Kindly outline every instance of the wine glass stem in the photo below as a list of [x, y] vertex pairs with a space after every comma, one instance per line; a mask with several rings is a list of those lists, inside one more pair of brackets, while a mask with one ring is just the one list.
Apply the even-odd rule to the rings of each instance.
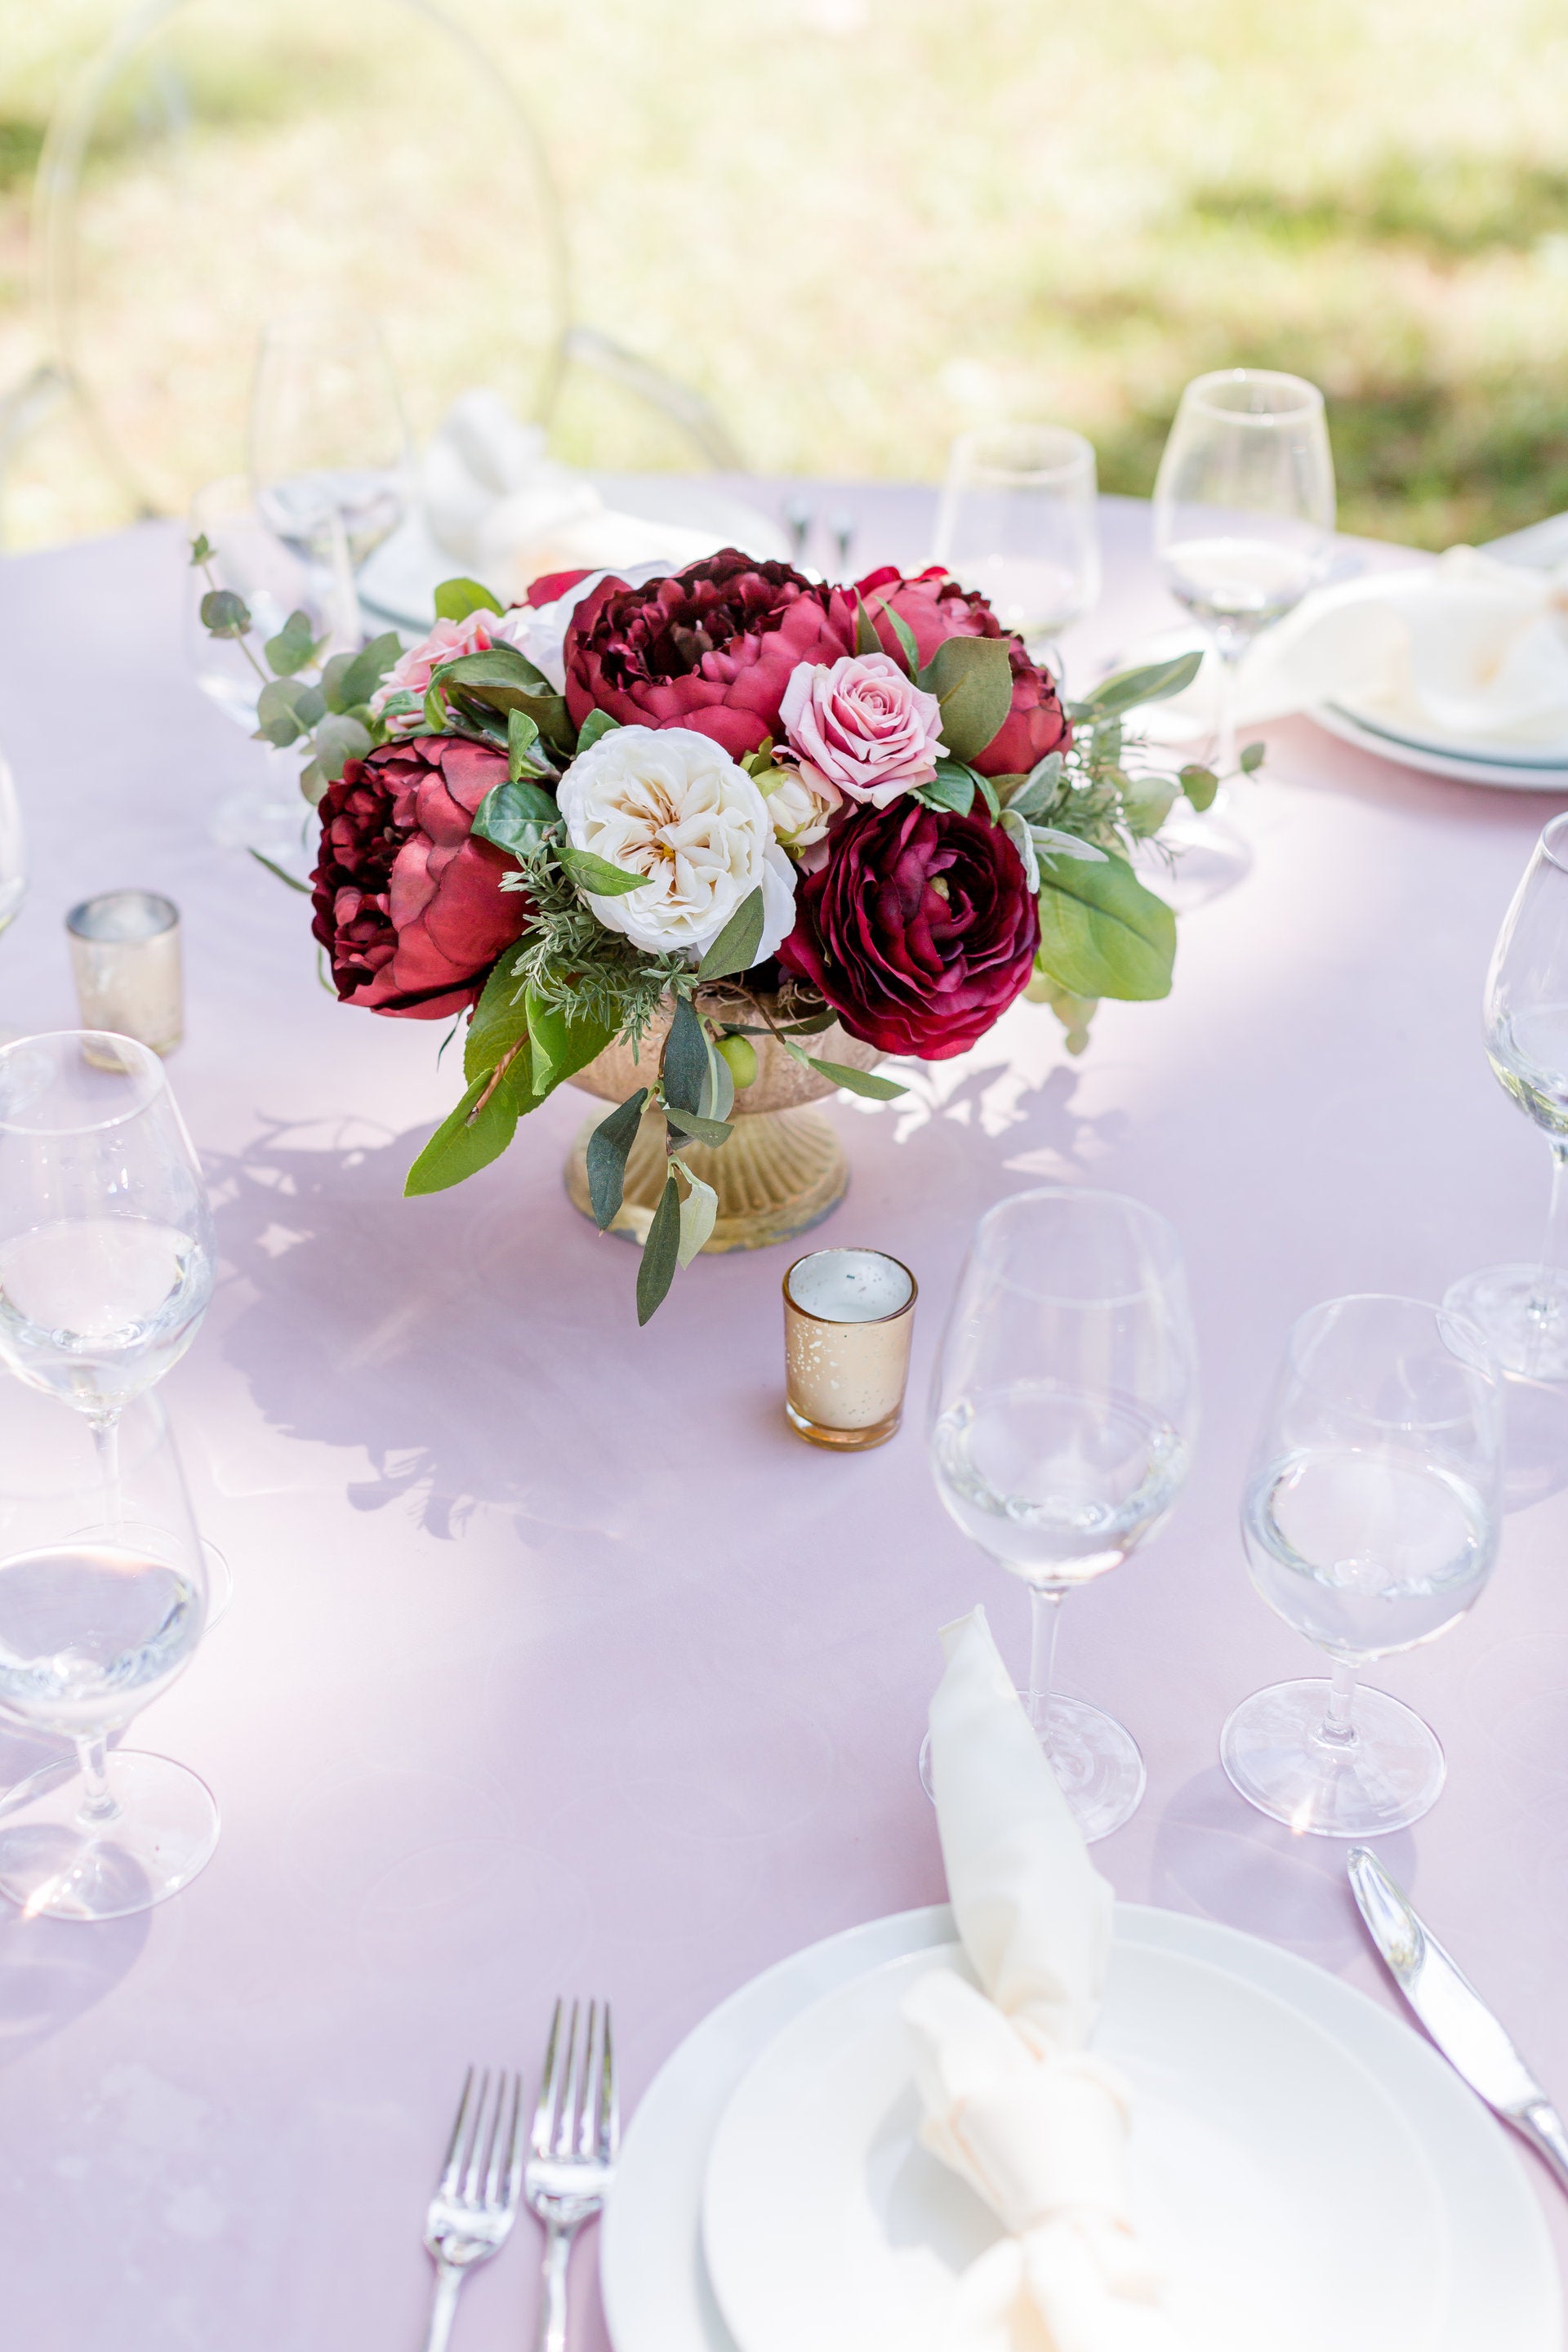
[[1336, 1660], [1332, 1665], [1331, 1687], [1325, 1716], [1317, 1734], [1318, 1745], [1342, 1755], [1356, 1746], [1358, 1738], [1352, 1718], [1357, 1677], [1354, 1664]]
[[1046, 1738], [1054, 1679], [1054, 1664], [1063, 1594], [1060, 1590], [1031, 1585], [1031, 1641], [1026, 1713], [1043, 1742]]
[[1245, 646], [1222, 638], [1216, 645], [1215, 744], [1213, 765], [1215, 775], [1223, 782], [1237, 773], [1237, 761], [1236, 703], [1237, 669]]
[[1531, 1316], [1542, 1327], [1552, 1319], [1558, 1308], [1552, 1278], [1568, 1267], [1568, 1139], [1552, 1139], [1552, 1171], [1551, 1197], [1540, 1270], [1542, 1278], [1530, 1304]]
[[119, 1414], [115, 1412], [93, 1418], [91, 1426], [103, 1491], [105, 1524], [111, 1528], [117, 1528], [121, 1517], [119, 1440]]
[[75, 1742], [83, 1785], [83, 1796], [77, 1813], [78, 1823], [86, 1831], [102, 1829], [119, 1818], [121, 1811], [108, 1780], [106, 1737], [102, 1732], [76, 1735]]
[[329, 548], [336, 625], [335, 634], [342, 650], [358, 651], [363, 635], [363, 624], [353, 568], [343, 514], [336, 506], [331, 512]]

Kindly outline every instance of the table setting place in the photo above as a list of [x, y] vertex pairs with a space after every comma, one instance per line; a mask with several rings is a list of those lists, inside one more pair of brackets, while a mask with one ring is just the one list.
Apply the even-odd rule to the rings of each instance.
[[[61, 898], [76, 1026], [35, 952], [0, 1044], [0, 1706], [18, 1765], [0, 1799], [0, 2042], [44, 2205], [100, 2200], [126, 2352], [210, 2341], [232, 2291], [237, 2347], [341, 2341], [344, 2313], [276, 2283], [333, 2195], [374, 2317], [356, 2341], [685, 2352], [1560, 2352], [1568, 2137], [1507, 1954], [1536, 1933], [1520, 1880], [1409, 1891], [1455, 1810], [1479, 1855], [1500, 1785], [1474, 1761], [1483, 1716], [1527, 1759], [1508, 1852], [1553, 1888], [1563, 1695], [1542, 1558], [1515, 1566], [1512, 1528], [1568, 1486], [1568, 820], [1506, 793], [1568, 794], [1568, 586], [1506, 550], [1397, 561], [1340, 539], [1324, 396], [1278, 371], [1212, 372], [1182, 397], [1151, 503], [1100, 500], [1089, 441], [1047, 420], [964, 432], [940, 495], [584, 474], [488, 391], [463, 395], [416, 458], [375, 320], [279, 319], [257, 356], [247, 465], [115, 557], [182, 643], [158, 691], [233, 722], [195, 814], [174, 733], [147, 801], [58, 799], [26, 713], [0, 780], [0, 929], [21, 913], [38, 836]], [[1396, 995], [1357, 1027], [1358, 955], [1407, 848], [1436, 909]], [[1493, 1078], [1552, 1153], [1545, 1243], [1481, 1264], [1513, 1215]], [[1439, 1066], [1468, 1222], [1407, 1150]], [[109, 2343], [27, 2282], [36, 2352]], [[139, 1744], [154, 1704], [180, 1755]], [[33, 2011], [5, 2006], [26, 1950]]]

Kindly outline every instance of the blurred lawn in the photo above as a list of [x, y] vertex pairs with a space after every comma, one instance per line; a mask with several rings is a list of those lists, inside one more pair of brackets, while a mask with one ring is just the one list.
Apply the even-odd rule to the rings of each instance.
[[[568, 210], [578, 312], [708, 393], [760, 469], [935, 479], [953, 430], [995, 413], [1050, 415], [1092, 436], [1106, 488], [1146, 492], [1181, 383], [1202, 368], [1243, 362], [1297, 369], [1326, 387], [1347, 528], [1434, 546], [1488, 536], [1568, 506], [1568, 17], [1538, 0], [1098, 0], [1093, 9], [1010, 0], [458, 0], [452, 10], [499, 55], [529, 100]], [[321, 188], [375, 152], [391, 109], [426, 166], [433, 232], [385, 258], [412, 411], [426, 425], [458, 383], [488, 370], [486, 334], [524, 259], [497, 226], [506, 194], [479, 141], [401, 69], [398, 9], [367, 0], [281, 1], [278, 69], [233, 88], [212, 235], [225, 267], [243, 275], [245, 229], [291, 202], [330, 219]], [[0, 0], [0, 379], [15, 381], [37, 353], [26, 300], [27, 186], [52, 99], [119, 12], [101, 0]], [[129, 145], [107, 326], [153, 386], [139, 420], [174, 471], [190, 438], [181, 394], [159, 378], [156, 304], [138, 299], [139, 245], [160, 236]], [[11, 507], [12, 541], [31, 543], [119, 520], [117, 494], [70, 424], [56, 421], [18, 456]], [[560, 414], [564, 453], [606, 465], [680, 461], [623, 403], [574, 380]], [[238, 456], [242, 421], [227, 383], [209, 403]], [[325, 107], [331, 122], [311, 145], [299, 115]], [[112, 155], [96, 191], [113, 208]]]

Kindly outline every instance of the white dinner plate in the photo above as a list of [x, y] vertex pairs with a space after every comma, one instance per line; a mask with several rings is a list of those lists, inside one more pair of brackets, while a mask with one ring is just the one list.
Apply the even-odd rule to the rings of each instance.
[[1521, 761], [1511, 762], [1441, 751], [1361, 723], [1344, 708], [1324, 703], [1304, 714], [1327, 731], [1350, 745], [1418, 772], [1474, 784], [1568, 795], [1568, 765], [1550, 767]]
[[[1117, 1906], [1115, 1941], [1207, 1963], [1243, 1985], [1277, 1996], [1363, 2063], [1416, 2135], [1441, 2200], [1447, 2242], [1447, 2303], [1439, 2352], [1563, 2352], [1562, 2303], [1546, 2228], [1521, 2161], [1505, 2134], [1418, 2034], [1360, 1993], [1291, 1954], [1215, 1923], [1137, 1906]], [[700, 2243], [701, 2195], [710, 2147], [727, 2105], [750, 2065], [791, 2021], [828, 1993], [911, 1951], [930, 1953], [952, 1939], [952, 1913], [939, 1906], [848, 1929], [784, 1960], [731, 1996], [686, 2038], [646, 2093], [629, 2128], [603, 2225], [600, 2278], [615, 2352], [737, 2352], [709, 2284]]]
[[[1169, 2309], [1186, 2340], [1208, 2352], [1432, 2352], [1447, 2300], [1447, 2233], [1440, 2192], [1412, 2127], [1365, 2065], [1297, 2009], [1207, 1962], [1146, 1945], [1117, 1944], [1093, 2046], [1130, 2079], [1135, 2098], [1128, 2188], [1142, 2241], [1165, 2280]], [[918, 2144], [920, 2108], [900, 2006], [913, 1983], [939, 1961], [973, 1979], [958, 1945], [895, 1960], [823, 1998], [787, 2025], [749, 2069], [726, 2109], [710, 2147], [702, 2210], [705, 2261], [719, 2305], [743, 2352], [858, 2352], [873, 2342], [929, 2352], [944, 2338], [956, 2281], [1001, 2232], [982, 2200]]]

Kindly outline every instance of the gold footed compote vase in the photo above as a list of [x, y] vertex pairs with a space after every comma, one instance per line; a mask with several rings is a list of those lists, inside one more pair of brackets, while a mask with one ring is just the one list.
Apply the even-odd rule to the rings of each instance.
[[[834, 1081], [800, 1064], [773, 1035], [752, 1034], [758, 1067], [751, 1084], [736, 1091], [730, 1139], [715, 1147], [683, 1141], [680, 1158], [718, 1195], [718, 1210], [707, 1253], [761, 1248], [791, 1240], [825, 1219], [846, 1193], [849, 1176], [847, 1160], [833, 1124], [812, 1106], [835, 1092]], [[642, 1244], [667, 1180], [664, 1121], [657, 1111], [647, 1112], [627, 1161], [622, 1208], [608, 1229]], [[623, 1102], [656, 1075], [670, 1014], [656, 1015], [637, 1049], [616, 1041], [577, 1074], [572, 1083], [611, 1104]], [[852, 1038], [837, 1024], [800, 1042], [811, 1055], [853, 1068], [871, 1069], [883, 1058], [878, 1049]], [[585, 1124], [565, 1165], [565, 1183], [573, 1203], [585, 1215], [592, 1215], [585, 1164], [586, 1142], [600, 1121], [597, 1116]], [[700, 991], [696, 1008], [734, 1023], [738, 1016], [732, 992], [709, 1002]], [[778, 1017], [773, 1000], [763, 998], [769, 1017]]]

